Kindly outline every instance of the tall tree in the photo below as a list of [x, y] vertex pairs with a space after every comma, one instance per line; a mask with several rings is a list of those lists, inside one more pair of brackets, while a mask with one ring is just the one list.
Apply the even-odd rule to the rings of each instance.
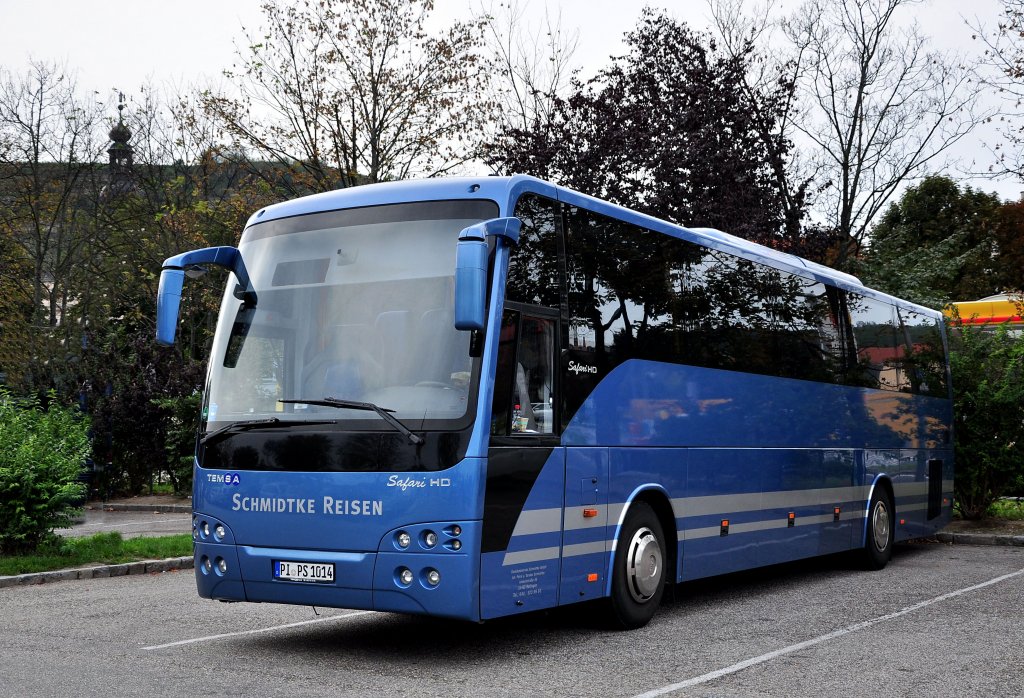
[[933, 166], [985, 116], [978, 111], [979, 86], [957, 56], [927, 49], [928, 40], [913, 23], [906, 27], [899, 17], [901, 11], [919, 3], [915, 0], [807, 0], [785, 24], [785, 32], [801, 64], [797, 86], [807, 104], [797, 128], [815, 146], [827, 187], [821, 205], [827, 212], [828, 224], [859, 247], [877, 215], [905, 182], [919, 177]]
[[979, 74], [982, 84], [1001, 99], [1000, 137], [1004, 140], [993, 147], [995, 162], [988, 168], [992, 175], [1011, 175], [1024, 180], [1024, 114], [1021, 109], [1024, 104], [1024, 0], [1001, 0], [1001, 14], [995, 27], [990, 29], [980, 24], [974, 25], [974, 38], [979, 39], [985, 47]]
[[[30, 294], [29, 324], [17, 331], [29, 348], [27, 364], [15, 371], [30, 383], [43, 388], [75, 381], [68, 368], [75, 360], [80, 332], [69, 319], [88, 281], [83, 272], [95, 231], [95, 214], [100, 184], [98, 161], [104, 144], [98, 102], [79, 93], [73, 77], [58, 65], [36, 62], [23, 74], [14, 74], [0, 67], [0, 201], [0, 237], [15, 248], [16, 265], [7, 270], [28, 266], [29, 272], [22, 282]], [[19, 314], [15, 313], [5, 318], [10, 337]]]
[[995, 233], [995, 246], [998, 254], [994, 261], [996, 287], [1003, 291], [1018, 294], [1024, 293], [1024, 201], [1006, 203], [997, 211]]
[[948, 177], [932, 176], [905, 191], [899, 201], [891, 205], [872, 231], [870, 251], [861, 273], [865, 283], [900, 297], [939, 309], [950, 301], [976, 299], [1001, 291], [996, 237], [1001, 203], [996, 195], [960, 187]]
[[549, 122], [556, 117], [557, 102], [571, 87], [571, 79], [574, 73], [572, 59], [578, 44], [578, 31], [567, 31], [563, 28], [560, 14], [553, 17], [547, 9], [542, 22], [531, 24], [526, 18], [526, 4], [513, 0], [494, 9], [494, 2], [480, 12], [486, 27], [486, 46], [492, 55], [494, 68], [489, 92], [493, 110], [489, 125], [498, 132], [509, 129], [527, 130], [535, 122]]
[[[508, 128], [483, 149], [487, 163], [498, 172], [522, 172], [555, 179], [567, 185], [653, 215], [692, 226], [712, 226], [749, 239], [779, 247], [796, 249], [800, 236], [787, 234], [784, 206], [770, 162], [788, 158], [789, 142], [762, 138], [763, 129], [772, 130], [773, 106], [782, 104], [792, 85], [782, 80], [763, 90], [751, 91], [742, 82], [752, 53], [731, 56], [720, 50], [715, 41], [662, 14], [646, 9], [636, 29], [625, 36], [630, 53], [616, 60], [588, 84], [575, 83], [572, 96], [557, 103], [550, 120], [535, 119], [528, 129]], [[755, 109], [752, 99], [764, 100]]]
[[219, 121], [242, 152], [290, 171], [292, 178], [283, 182], [292, 194], [327, 190], [359, 183], [445, 173], [463, 163], [471, 154], [468, 139], [487, 113], [481, 98], [489, 73], [481, 52], [483, 24], [458, 22], [435, 36], [427, 34], [426, 25], [434, 0], [304, 0], [294, 3], [272, 0], [263, 5], [266, 26], [258, 33], [247, 33], [236, 67], [225, 73], [242, 95], [238, 98], [211, 92], [203, 100], [208, 113]]

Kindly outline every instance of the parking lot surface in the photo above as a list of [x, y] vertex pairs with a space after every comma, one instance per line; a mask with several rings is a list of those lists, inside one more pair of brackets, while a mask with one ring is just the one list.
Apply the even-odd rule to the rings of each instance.
[[274, 605], [224, 604], [196, 598], [191, 571], [0, 589], [0, 695], [271, 695], [506, 696], [510, 695], [641, 696], [883, 695], [900, 696], [1020, 695], [1024, 679], [1024, 625], [1019, 621], [1024, 592], [1024, 548], [903, 544], [886, 570], [868, 573], [851, 568], [843, 558], [821, 559], [682, 585], [647, 627], [628, 633], [602, 628], [592, 606], [477, 625], [379, 613]]

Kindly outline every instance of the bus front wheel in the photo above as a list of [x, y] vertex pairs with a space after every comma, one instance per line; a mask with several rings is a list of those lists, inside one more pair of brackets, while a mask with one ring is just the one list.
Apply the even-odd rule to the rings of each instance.
[[871, 570], [879, 570], [885, 567], [892, 555], [895, 535], [895, 513], [892, 497], [884, 486], [877, 486], [871, 499], [868, 512], [865, 546], [861, 552], [861, 560], [865, 568]]
[[661, 525], [652, 508], [646, 502], [636, 502], [631, 506], [618, 538], [613, 571], [610, 603], [613, 620], [618, 627], [629, 629], [642, 627], [650, 621], [661, 602], [666, 580], [665, 563], [666, 559], [664, 538]]

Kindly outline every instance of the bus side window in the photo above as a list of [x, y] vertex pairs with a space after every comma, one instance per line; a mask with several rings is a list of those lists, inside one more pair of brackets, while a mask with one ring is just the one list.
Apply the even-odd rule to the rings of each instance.
[[526, 316], [514, 310], [506, 310], [503, 317], [492, 411], [492, 435], [527, 434], [551, 434], [554, 430], [554, 343], [556, 324], [554, 319]]

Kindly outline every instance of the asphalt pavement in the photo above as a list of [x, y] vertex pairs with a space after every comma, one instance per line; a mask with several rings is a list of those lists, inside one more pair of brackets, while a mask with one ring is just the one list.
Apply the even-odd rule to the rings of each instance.
[[863, 696], [1016, 696], [1024, 683], [1024, 627], [1019, 618], [1024, 593], [1024, 548], [948, 545], [931, 542], [897, 546], [893, 561], [880, 572], [864, 572], [833, 556], [680, 585], [647, 627], [632, 632], [610, 631], [601, 623], [602, 607], [591, 605], [476, 624], [393, 614], [270, 604], [225, 604], [197, 597], [191, 571], [22, 587], [0, 590], [0, 696], [137, 696], [224, 695], [480, 697], [531, 696]]

